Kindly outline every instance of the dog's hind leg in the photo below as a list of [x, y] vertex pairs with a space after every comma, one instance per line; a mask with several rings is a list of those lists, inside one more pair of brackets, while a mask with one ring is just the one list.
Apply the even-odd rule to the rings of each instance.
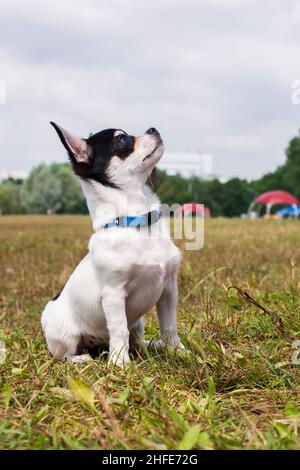
[[174, 347], [178, 349], [185, 349], [184, 345], [182, 344], [178, 335], [176, 315], [178, 296], [176, 275], [174, 274], [170, 279], [161, 296], [157, 304], [157, 313], [160, 329], [160, 335], [161, 339], [153, 343], [154, 348], [160, 348], [167, 345]]
[[61, 360], [67, 360], [68, 362], [79, 363], [83, 363], [88, 361], [92, 358], [87, 354], [77, 354], [78, 347], [79, 343], [79, 338], [76, 336], [71, 336], [66, 334], [61, 339], [55, 338], [56, 339], [46, 336], [46, 339], [49, 350], [54, 357]]
[[138, 320], [131, 326], [130, 331], [130, 335], [129, 339], [130, 347], [133, 350], [139, 349], [140, 346], [145, 346], [144, 337], [144, 318], [142, 317]]
[[48, 348], [53, 357], [60, 360], [67, 360], [70, 362], [85, 362], [91, 358], [88, 354], [79, 354], [80, 336], [78, 329], [70, 321], [66, 322], [66, 318], [71, 318], [70, 312], [66, 303], [61, 304], [61, 295], [57, 300], [48, 302], [42, 314], [41, 321], [42, 327], [46, 340]]

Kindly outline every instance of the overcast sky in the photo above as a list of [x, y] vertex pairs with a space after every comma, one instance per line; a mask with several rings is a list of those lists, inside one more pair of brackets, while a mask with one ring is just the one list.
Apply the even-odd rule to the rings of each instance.
[[0, 105], [0, 170], [28, 170], [41, 162], [65, 161], [66, 155], [49, 123], [51, 119], [82, 137], [108, 127], [122, 128], [137, 135], [152, 125], [160, 130], [168, 151], [203, 151], [213, 154], [213, 172], [219, 176], [227, 177], [236, 176], [253, 178], [273, 169], [284, 161], [284, 150], [290, 138], [296, 134], [300, 125], [300, 105], [291, 104], [292, 82], [300, 78], [300, 2], [296, 0], [153, 0], [149, 1], [137, 0], [2, 0], [0, 4], [0, 79], [6, 83], [6, 104]]

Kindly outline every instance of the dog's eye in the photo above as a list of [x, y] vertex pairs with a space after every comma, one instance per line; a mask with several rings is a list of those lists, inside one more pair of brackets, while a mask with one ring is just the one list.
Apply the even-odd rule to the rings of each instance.
[[118, 136], [119, 145], [120, 144], [123, 146], [127, 145], [130, 139], [131, 138], [127, 135], [125, 134], [121, 134], [123, 135]]
[[123, 159], [128, 157], [134, 150], [134, 138], [131, 136], [127, 134], [119, 134], [119, 135], [115, 137], [114, 141], [113, 150], [114, 155], [118, 156], [118, 157]]

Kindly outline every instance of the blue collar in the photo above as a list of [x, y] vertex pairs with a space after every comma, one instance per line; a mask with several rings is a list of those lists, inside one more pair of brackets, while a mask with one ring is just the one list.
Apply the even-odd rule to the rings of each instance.
[[154, 210], [147, 213], [137, 216], [125, 216], [117, 217], [109, 222], [105, 224], [100, 225], [97, 229], [104, 229], [112, 227], [123, 227], [121, 228], [132, 227], [140, 230], [140, 227], [144, 227], [149, 226], [159, 221], [162, 216], [162, 211]]

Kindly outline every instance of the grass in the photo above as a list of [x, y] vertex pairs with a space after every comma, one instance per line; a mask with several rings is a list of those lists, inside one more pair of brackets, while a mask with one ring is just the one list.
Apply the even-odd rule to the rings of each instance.
[[[298, 222], [259, 221], [215, 219], [206, 221], [204, 250], [184, 252], [179, 281], [180, 297], [178, 319], [181, 338], [191, 351], [189, 355], [168, 351], [140, 355], [126, 371], [108, 367], [105, 356], [81, 366], [57, 362], [49, 356], [40, 328], [40, 314], [45, 304], [62, 286], [78, 262], [86, 252], [91, 226], [88, 218], [77, 216], [21, 216], [0, 218], [0, 263], [1, 283], [0, 306], [0, 336], [6, 347], [6, 360], [0, 366], [0, 448], [5, 449], [281, 449], [300, 449], [299, 366], [292, 364], [292, 343], [300, 337], [300, 234]], [[146, 338], [158, 338], [158, 329], [155, 314], [151, 311], [146, 320]], [[238, 286], [268, 310], [268, 314], [247, 301], [234, 289], [228, 290], [231, 285]], [[275, 313], [281, 317], [284, 327], [283, 333], [279, 328]]]

